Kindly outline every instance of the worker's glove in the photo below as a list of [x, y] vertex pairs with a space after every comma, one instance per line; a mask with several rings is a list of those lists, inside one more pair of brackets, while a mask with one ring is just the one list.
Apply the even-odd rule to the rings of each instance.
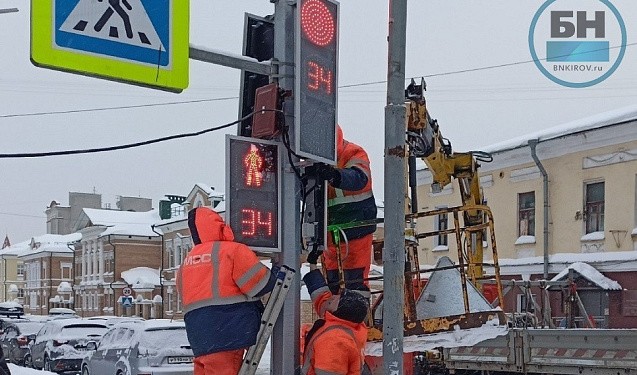
[[310, 251], [307, 257], [307, 262], [310, 264], [316, 265], [318, 261], [318, 260], [321, 255], [323, 251], [318, 249], [313, 249], [315, 250]]
[[323, 180], [327, 180], [333, 187], [338, 188], [341, 182], [341, 175], [338, 169], [326, 164], [318, 163], [316, 166], [316, 171], [319, 178]]

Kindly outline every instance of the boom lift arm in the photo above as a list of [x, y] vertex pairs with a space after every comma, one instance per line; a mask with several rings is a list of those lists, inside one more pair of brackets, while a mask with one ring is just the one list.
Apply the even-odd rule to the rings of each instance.
[[[490, 155], [480, 152], [454, 153], [449, 142], [442, 136], [437, 122], [428, 113], [424, 97], [424, 80], [419, 87], [412, 81], [406, 91], [407, 144], [409, 151], [409, 184], [412, 188], [411, 201], [411, 213], [406, 215], [406, 224], [411, 224], [411, 228], [406, 229], [405, 238], [406, 263], [405, 274], [405, 336], [412, 336], [479, 327], [497, 318], [498, 325], [507, 325], [504, 310], [492, 308], [486, 299], [475, 298], [475, 293], [480, 293], [479, 280], [494, 277], [484, 275], [483, 264], [483, 238], [488, 231], [491, 237], [497, 295], [502, 307], [502, 294], [493, 227], [493, 220], [489, 207], [485, 205], [479, 182], [478, 161], [490, 161]], [[439, 190], [458, 178], [462, 202], [461, 206], [418, 212], [415, 175], [415, 157], [422, 158], [433, 174], [434, 188]], [[458, 265], [449, 262], [438, 262], [425, 286], [421, 291], [420, 276], [421, 270], [417, 258], [417, 240], [444, 234], [455, 235], [459, 261]], [[415, 233], [415, 222], [418, 217], [433, 217], [443, 214], [453, 214], [453, 228], [424, 233]], [[379, 299], [373, 309], [374, 322], [369, 331], [368, 342], [382, 339], [382, 305]], [[444, 296], [445, 290], [461, 290], [460, 295]], [[458, 298], [462, 299], [464, 310], [456, 309]], [[436, 272], [441, 272], [442, 276], [434, 277]], [[466, 281], [468, 274], [473, 285]], [[413, 287], [413, 281], [417, 282], [418, 288]], [[462, 212], [462, 223], [459, 217]], [[457, 280], [454, 272], [458, 274]]]
[[[426, 106], [426, 101], [424, 97], [425, 85], [424, 80], [417, 86], [412, 78], [411, 84], [406, 88], [407, 121], [408, 141], [411, 152], [425, 162], [433, 176], [432, 190], [438, 193], [455, 178], [458, 180], [462, 204], [467, 209], [463, 212], [464, 224], [468, 227], [480, 226], [486, 222], [483, 210], [471, 207], [485, 205], [479, 180], [478, 170], [479, 166], [478, 161], [490, 162], [492, 158], [489, 154], [482, 152], [453, 152], [450, 141], [442, 136], [437, 120], [431, 118]], [[468, 274], [474, 283], [484, 275], [483, 266], [483, 231], [472, 231], [470, 241], [467, 245], [467, 252], [466, 256], [469, 267]]]

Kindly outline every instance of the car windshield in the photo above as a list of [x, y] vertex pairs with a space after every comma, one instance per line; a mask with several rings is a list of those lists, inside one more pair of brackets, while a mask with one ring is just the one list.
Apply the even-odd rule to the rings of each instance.
[[16, 324], [19, 329], [21, 334], [26, 336], [27, 335], [35, 334], [41, 329], [44, 324], [45, 323], [33, 322], [24, 322], [20, 323], [16, 323]]
[[101, 336], [109, 329], [105, 326], [101, 325], [73, 325], [67, 326], [62, 328], [61, 335], [62, 338], [81, 338]]
[[166, 348], [168, 342], [170, 346], [174, 348], [187, 347], [190, 345], [187, 338], [185, 327], [176, 327], [174, 328], [160, 328], [144, 331], [140, 340], [140, 347], [152, 350], [158, 350]]

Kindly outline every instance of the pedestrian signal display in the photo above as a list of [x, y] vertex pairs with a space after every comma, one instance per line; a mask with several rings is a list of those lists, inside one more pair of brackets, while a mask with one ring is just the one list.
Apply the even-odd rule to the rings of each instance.
[[297, 2], [296, 33], [296, 58], [295, 73], [297, 78], [295, 93], [295, 151], [300, 155], [314, 160], [331, 164], [336, 164], [337, 82], [338, 48], [338, 18], [339, 3], [332, 0], [301, 0]]
[[275, 143], [254, 138], [242, 137], [227, 135], [226, 164], [228, 178], [226, 192], [227, 197], [226, 208], [226, 221], [234, 231], [235, 241], [246, 244], [257, 251], [268, 252], [280, 251], [280, 180], [279, 176], [280, 164], [279, 146]]

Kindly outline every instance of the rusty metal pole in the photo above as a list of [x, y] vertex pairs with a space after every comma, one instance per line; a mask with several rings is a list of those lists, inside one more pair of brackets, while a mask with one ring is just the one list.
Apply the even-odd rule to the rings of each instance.
[[403, 373], [403, 330], [404, 320], [403, 307], [405, 302], [404, 293], [405, 247], [404, 241], [405, 231], [405, 183], [404, 169], [406, 154], [405, 131], [405, 57], [407, 0], [391, 0], [389, 8], [389, 35], [387, 103], [385, 109], [385, 149], [384, 178], [385, 230], [385, 247], [383, 253], [384, 268], [383, 339], [383, 352], [384, 374], [399, 375]]

